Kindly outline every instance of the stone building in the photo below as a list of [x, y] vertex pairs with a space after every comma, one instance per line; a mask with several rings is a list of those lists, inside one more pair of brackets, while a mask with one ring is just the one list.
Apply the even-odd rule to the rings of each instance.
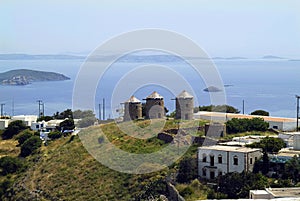
[[193, 96], [189, 94], [189, 93], [184, 90], [176, 97], [176, 119], [191, 120], [193, 119], [194, 100]]
[[156, 119], [165, 117], [164, 100], [162, 96], [155, 91], [153, 93], [148, 96], [145, 100], [146, 100], [145, 109], [145, 118], [148, 119]]
[[125, 102], [124, 103], [124, 121], [129, 121], [138, 119], [142, 118], [142, 106], [141, 101], [136, 98], [137, 97], [132, 96]]

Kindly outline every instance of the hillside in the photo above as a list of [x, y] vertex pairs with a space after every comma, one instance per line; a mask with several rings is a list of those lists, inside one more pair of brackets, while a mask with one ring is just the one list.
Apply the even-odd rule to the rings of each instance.
[[[165, 182], [167, 177], [170, 178], [176, 172], [178, 161], [173, 165], [158, 172], [146, 174], [130, 174], [122, 173], [112, 170], [98, 162], [87, 152], [78, 136], [68, 136], [51, 142], [46, 146], [42, 147], [39, 154], [34, 155], [27, 158], [28, 165], [28, 169], [24, 172], [14, 177], [16, 179], [11, 190], [10, 199], [13, 200], [112, 200], [139, 200], [156, 193], [162, 194], [166, 193], [166, 187]], [[109, 124], [91, 127], [82, 131], [87, 134], [94, 132], [100, 129], [104, 131], [110, 141], [123, 150], [136, 153], [147, 153], [159, 150], [168, 144], [154, 137], [147, 140], [137, 139], [123, 135], [116, 123]], [[171, 120], [166, 123], [164, 131], [175, 129], [179, 126], [175, 121]], [[195, 156], [197, 146], [192, 146], [186, 154]], [[150, 121], [141, 121], [136, 123], [140, 127], [144, 127], [150, 124]], [[190, 122], [186, 122], [180, 126], [189, 128], [191, 126]], [[201, 122], [197, 121], [192, 123], [203, 126], [205, 122]], [[9, 155], [10, 151], [14, 156], [16, 152], [8, 150], [4, 152]], [[205, 199], [206, 193], [201, 191], [202, 193], [201, 197]], [[146, 168], [151, 168], [151, 166], [143, 166]], [[9, 144], [15, 144], [11, 140]], [[9, 200], [8, 197], [3, 200]], [[193, 134], [197, 135], [197, 131]]]
[[23, 69], [19, 69], [17, 70], [13, 70], [2, 73], [0, 73], [0, 84], [13, 85], [24, 85], [28, 84], [32, 82], [49, 81], [58, 81], [69, 80], [70, 78], [62, 74], [51, 72], [33, 70]]

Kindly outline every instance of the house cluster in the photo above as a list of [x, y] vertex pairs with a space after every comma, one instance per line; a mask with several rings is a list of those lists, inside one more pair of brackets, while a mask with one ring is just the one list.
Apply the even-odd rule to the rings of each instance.
[[[128, 100], [124, 102], [124, 116], [123, 120], [126, 121], [135, 120], [144, 118], [147, 119], [159, 119], [165, 117], [164, 98], [159, 94], [155, 91], [144, 99], [146, 101], [144, 109], [145, 111], [145, 116], [143, 117], [142, 106], [142, 102], [132, 95]], [[189, 120], [193, 119], [194, 97], [184, 90], [179, 94], [175, 97], [176, 103], [176, 118], [178, 119]]]

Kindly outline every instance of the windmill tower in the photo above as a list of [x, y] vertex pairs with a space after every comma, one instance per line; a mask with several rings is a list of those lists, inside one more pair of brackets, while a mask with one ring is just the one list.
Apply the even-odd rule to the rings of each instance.
[[142, 118], [142, 106], [141, 101], [136, 98], [137, 97], [132, 96], [125, 102], [124, 103], [124, 121], [129, 121], [138, 119]]
[[145, 111], [146, 117], [144, 118], [149, 119], [156, 119], [163, 118], [165, 117], [164, 100], [162, 96], [155, 91], [153, 93], [148, 96], [145, 100], [146, 100]]
[[176, 119], [188, 120], [192, 120], [193, 118], [194, 100], [193, 96], [189, 94], [189, 93], [184, 90], [176, 97]]

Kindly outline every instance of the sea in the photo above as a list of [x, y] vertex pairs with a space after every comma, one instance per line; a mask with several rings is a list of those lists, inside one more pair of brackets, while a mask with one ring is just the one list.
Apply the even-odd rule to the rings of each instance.
[[[180, 91], [187, 88], [177, 80], [176, 76], [183, 77], [193, 91], [197, 98], [196, 105], [211, 105], [211, 94], [221, 92], [207, 92], [203, 90], [208, 87], [202, 77], [193, 70], [190, 65], [177, 58], [163, 60], [163, 57], [149, 57], [143, 61], [143, 57], [136, 58], [132, 57], [130, 59], [126, 58], [110, 65], [101, 78], [99, 78], [93, 99], [93, 107], [89, 108], [93, 110], [97, 118], [100, 112], [103, 119], [103, 98], [105, 101], [105, 118], [116, 118], [122, 114], [122, 103], [132, 95], [134, 95], [142, 101], [155, 90], [164, 97], [166, 108], [171, 112], [175, 110], [175, 105], [174, 98]], [[246, 114], [259, 109], [268, 111], [272, 116], [285, 117], [296, 117], [296, 99], [295, 95], [300, 95], [300, 60], [278, 59], [214, 59], [212, 63], [219, 75], [224, 85], [224, 91], [226, 104], [233, 106]], [[51, 115], [58, 111], [60, 112], [66, 109], [80, 109], [73, 106], [73, 97], [74, 87], [78, 77], [82, 76], [81, 70], [86, 67], [87, 59], [16, 59], [14, 60], [0, 60], [0, 73], [15, 69], [28, 69], [61, 73], [71, 78], [71, 80], [51, 82], [36, 82], [23, 86], [8, 86], [0, 85], [0, 104], [6, 104], [2, 107], [5, 115], [38, 115], [38, 100], [43, 100], [45, 111], [45, 115]], [[151, 80], [151, 76], [166, 81], [161, 84]], [[86, 91], [93, 90], [89, 88], [90, 78], [86, 76]], [[134, 82], [135, 90], [125, 90], [130, 88]], [[122, 95], [118, 96], [115, 92], [123, 91]], [[82, 99], [88, 98], [83, 94]], [[137, 66], [140, 70], [134, 70]], [[156, 66], [149, 65], [154, 63]], [[127, 75], [129, 79], [125, 79]]]

